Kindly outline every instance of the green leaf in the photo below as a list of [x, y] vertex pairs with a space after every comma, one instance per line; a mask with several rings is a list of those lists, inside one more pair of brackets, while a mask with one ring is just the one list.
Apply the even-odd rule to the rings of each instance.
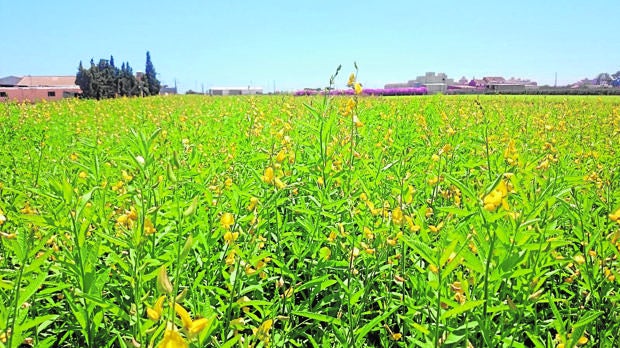
[[592, 311], [583, 316], [574, 324], [572, 326], [574, 329], [577, 328], [587, 325], [596, 319], [603, 314], [603, 311]]
[[526, 331], [526, 333], [530, 340], [535, 346], [537, 348], [545, 348], [544, 342], [541, 342], [540, 338], [539, 336]]
[[441, 320], [446, 320], [444, 319], [450, 318], [468, 311], [481, 305], [486, 301], [483, 300], [478, 300], [474, 301], [469, 301], [463, 304], [449, 310], [441, 314]]
[[364, 344], [363, 340], [370, 331], [374, 329], [378, 329], [382, 327], [381, 322], [392, 315], [400, 307], [396, 306], [379, 316], [376, 317], [362, 327], [354, 331], [356, 337], [356, 341], [360, 347]]
[[221, 348], [230, 348], [234, 347], [237, 342], [242, 338], [242, 335], [236, 335], [231, 339], [229, 340], [220, 347]]
[[33, 295], [34, 295], [41, 286], [45, 280], [48, 272], [42, 272], [37, 275], [37, 277], [31, 280], [27, 287], [21, 289], [19, 296], [18, 303], [20, 307]]
[[474, 201], [477, 201], [478, 199], [474, 191], [473, 191], [467, 186], [459, 180], [451, 175], [446, 173], [447, 174], [444, 174], [446, 180], [454, 185], [467, 197]]
[[420, 255], [427, 263], [432, 264], [436, 263], [435, 257], [433, 257], [433, 251], [428, 245], [417, 240], [412, 240], [409, 238], [401, 238], [406, 244]]
[[339, 326], [342, 324], [340, 319], [339, 319], [322, 314], [304, 311], [293, 311], [292, 314], [310, 319], [316, 320], [322, 322], [330, 323], [335, 324]]
[[49, 322], [48, 324], [54, 321], [58, 316], [58, 315], [49, 314], [47, 315], [39, 316], [27, 321], [22, 324], [18, 325], [19, 332], [20, 331], [26, 331], [34, 327], [44, 323]]

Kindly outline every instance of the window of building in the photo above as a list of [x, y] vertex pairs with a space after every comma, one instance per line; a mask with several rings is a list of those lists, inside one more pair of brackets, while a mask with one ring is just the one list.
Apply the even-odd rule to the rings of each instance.
[[48, 91], [48, 97], [55, 97], [56, 95], [55, 91]]
[[7, 97], [7, 93], [3, 91], [0, 92], [0, 97]]

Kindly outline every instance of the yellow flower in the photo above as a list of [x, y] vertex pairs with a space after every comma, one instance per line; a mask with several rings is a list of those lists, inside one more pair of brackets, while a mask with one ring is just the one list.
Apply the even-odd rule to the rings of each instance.
[[574, 261], [580, 265], [584, 264], [586, 261], [585, 257], [583, 255], [579, 254], [580, 255], [575, 255], [573, 259], [574, 259]]
[[227, 244], [231, 244], [238, 239], [239, 233], [240, 232], [234, 232], [227, 231], [224, 235], [224, 240], [225, 240]]
[[230, 213], [224, 213], [221, 218], [220, 222], [223, 228], [228, 229], [230, 229], [233, 224], [234, 226], [234, 216]]
[[275, 177], [274, 170], [272, 167], [267, 167], [265, 170], [263, 175], [262, 178], [263, 181], [268, 184], [272, 184], [274, 180]]
[[277, 189], [282, 189], [286, 187], [286, 184], [280, 180], [280, 179], [276, 177], [274, 181], [274, 183]]
[[233, 181], [232, 178], [227, 178], [225, 181], [225, 185], [228, 189], [229, 188], [233, 185]]
[[25, 203], [27, 204], [19, 211], [23, 214], [35, 214], [36, 212], [35, 210], [30, 207], [29, 203]]
[[134, 177], [126, 172], [128, 171], [122, 170], [122, 175], [123, 179], [127, 182], [130, 182], [133, 178]]
[[80, 177], [78, 178], [85, 179], [88, 177], [88, 173], [84, 171], [81, 171], [78, 176]]
[[497, 186], [488, 194], [484, 197], [483, 202], [483, 206], [485, 210], [490, 211], [495, 211], [500, 205], [508, 211], [509, 207], [507, 199], [508, 193], [508, 188], [505, 181], [501, 180]]
[[355, 83], [354, 88], [356, 96], [357, 95], [361, 94], [362, 92], [362, 87], [360, 83]]
[[397, 225], [401, 225], [403, 221], [403, 215], [402, 210], [398, 207], [396, 207], [392, 212], [392, 221]]
[[181, 320], [184, 328], [187, 329], [191, 327], [193, 322], [189, 314], [185, 309], [185, 308], [178, 303], [175, 303], [174, 306], [175, 311]]
[[614, 213], [610, 213], [609, 216], [609, 217], [611, 220], [620, 224], [620, 208], [618, 208]]
[[400, 333], [391, 333], [390, 335], [390, 339], [396, 341], [401, 339], [402, 338], [402, 334]]
[[582, 346], [580, 345], [584, 345], [588, 342], [588, 338], [584, 336], [582, 336], [578, 339], [577, 344], [577, 345]]
[[353, 115], [353, 122], [356, 127], [359, 128], [363, 127], [364, 125], [359, 119], [357, 116], [358, 115]]
[[187, 343], [181, 335], [176, 331], [168, 329], [164, 332], [164, 336], [162, 340], [158, 345], [157, 348], [184, 348], [189, 347]]
[[335, 231], [331, 231], [327, 239], [330, 242], [334, 242], [337, 237], [337, 233]]
[[286, 158], [286, 152], [283, 148], [282, 150], [280, 150], [276, 157], [276, 161], [279, 163], [282, 163]]
[[250, 211], [253, 211], [255, 209], [259, 202], [259, 199], [256, 197], [251, 197], [250, 200], [250, 204], [249, 204], [247, 209]]
[[148, 318], [154, 321], [158, 321], [161, 317], [161, 316], [163, 309], [163, 304], [166, 297], [167, 296], [163, 295], [156, 300], [155, 305], [151, 308], [147, 307], [147, 314]]
[[0, 210], [0, 225], [2, 225], [7, 219], [2, 210]]
[[258, 339], [266, 344], [268, 343], [270, 338], [270, 334], [269, 332], [273, 324], [273, 320], [272, 319], [268, 319], [260, 325], [257, 329], [252, 329], [253, 333]]
[[515, 141], [511, 139], [509, 142], [508, 146], [504, 152], [504, 158], [509, 165], [516, 165], [518, 162], [518, 155], [516, 150]]
[[348, 87], [352, 87], [354, 85], [355, 81], [355, 74], [353, 73], [351, 73], [348, 79], [347, 85]]
[[156, 231], [156, 230], [153, 224], [150, 219], [150, 218], [147, 217], [145, 220], [144, 225], [144, 231], [145, 235], [150, 235], [155, 233]]
[[347, 101], [344, 114], [347, 115], [351, 113], [355, 107], [355, 100], [352, 98], [351, 98]]
[[211, 320], [206, 318], [201, 318], [194, 320], [191, 324], [187, 329], [187, 334], [191, 336], [194, 336], [198, 334], [206, 327], [210, 324]]

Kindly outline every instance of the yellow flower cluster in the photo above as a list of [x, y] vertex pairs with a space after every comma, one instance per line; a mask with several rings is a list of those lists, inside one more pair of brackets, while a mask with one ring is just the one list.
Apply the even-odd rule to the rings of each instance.
[[486, 195], [483, 199], [483, 208], [488, 211], [496, 211], [500, 205], [506, 210], [510, 209], [508, 202], [508, 195], [512, 190], [512, 186], [508, 180], [502, 179], [490, 193]]
[[[170, 306], [173, 306], [176, 314], [181, 321], [182, 325], [182, 329], [188, 339], [192, 339], [195, 337], [215, 320], [215, 316], [208, 318], [201, 318], [193, 320], [188, 312], [182, 305], [178, 303], [180, 297], [184, 297], [182, 292], [175, 300], [170, 302]], [[162, 318], [163, 314], [163, 309], [166, 298], [172, 293], [173, 288], [168, 278], [165, 266], [160, 268], [157, 279], [158, 287], [163, 294], [157, 299], [153, 307], [147, 307], [146, 312], [149, 319], [156, 322]], [[172, 321], [166, 323], [166, 329], [163, 338], [157, 346], [159, 348], [176, 348], [189, 346], [185, 338], [179, 332]]]
[[283, 182], [281, 180], [277, 175], [276, 177], [273, 167], [267, 167], [264, 172], [262, 179], [266, 184], [273, 185], [278, 189], [282, 189], [286, 187], [286, 184]]

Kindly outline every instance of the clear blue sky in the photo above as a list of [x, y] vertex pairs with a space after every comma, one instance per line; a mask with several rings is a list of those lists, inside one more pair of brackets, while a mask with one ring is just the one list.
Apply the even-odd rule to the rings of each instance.
[[620, 28], [617, 17], [620, 12], [620, 0], [610, 0], [430, 1], [339, 1], [335, 0], [289, 1], [200, 0], [186, 1], [134, 1], [130, 0], [72, 1], [0, 0], [0, 77], [10, 75], [73, 75], [79, 62], [114, 56], [116, 62], [129, 61], [135, 71], [144, 71], [145, 53], [148, 49], [161, 82], [171, 85], [176, 80], [180, 90], [208, 88], [212, 86], [262, 86], [267, 92], [273, 89], [286, 90], [325, 86], [338, 64], [343, 64], [343, 73], [337, 84], [342, 87], [356, 60], [360, 68], [359, 80], [367, 87], [382, 87], [385, 83], [407, 81], [427, 71], [444, 72], [451, 78], [495, 76], [530, 78], [542, 84], [553, 84], [556, 71], [561, 85], [604, 72], [612, 73], [620, 70]]

